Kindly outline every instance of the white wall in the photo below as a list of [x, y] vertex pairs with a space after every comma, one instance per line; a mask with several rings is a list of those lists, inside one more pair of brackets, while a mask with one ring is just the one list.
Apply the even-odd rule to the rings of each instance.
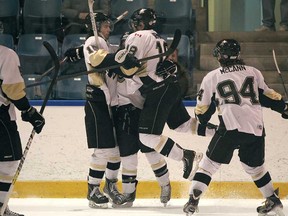
[[[46, 124], [41, 135], [36, 134], [33, 141], [18, 180], [81, 180], [85, 181], [87, 176], [90, 157], [92, 150], [87, 148], [84, 121], [84, 108], [81, 106], [48, 106], [45, 110], [44, 115], [46, 119]], [[266, 167], [270, 172], [274, 182], [288, 182], [287, 167], [288, 169], [288, 134], [287, 120], [282, 119], [278, 113], [264, 109], [264, 119], [266, 127]], [[223, 165], [221, 169], [214, 176], [214, 181], [250, 181], [250, 177], [243, 171], [237, 156], [237, 152], [235, 151], [234, 157], [230, 165]], [[187, 134], [178, 133], [165, 128], [164, 134], [171, 137], [183, 147], [205, 152], [210, 138]], [[154, 176], [143, 154], [139, 153], [139, 170], [138, 174], [139, 180], [155, 180]], [[171, 180], [182, 180], [182, 163], [167, 159]], [[28, 123], [21, 121], [20, 113], [18, 113], [18, 123], [19, 129], [22, 139], [23, 149], [25, 147], [32, 129], [32, 126]], [[193, 116], [193, 107], [188, 107], [189, 113]], [[211, 121], [217, 123], [217, 115]]]

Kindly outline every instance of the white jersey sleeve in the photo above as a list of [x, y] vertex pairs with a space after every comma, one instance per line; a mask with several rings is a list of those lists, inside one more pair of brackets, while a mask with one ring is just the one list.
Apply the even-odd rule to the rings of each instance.
[[[116, 88], [117, 84], [117, 79], [114, 77], [116, 76], [110, 77], [107, 74], [102, 72], [100, 73], [95, 72], [97, 73], [89, 73], [88, 78], [89, 84], [99, 87], [104, 93], [106, 98], [107, 104], [113, 106], [117, 105], [118, 103]], [[93, 69], [94, 68], [90, 65], [89, 54], [87, 48], [89, 46], [96, 46], [95, 36], [91, 36], [85, 41], [84, 48], [84, 54], [86, 67], [88, 71]], [[101, 37], [99, 37], [99, 46], [100, 48], [105, 50], [110, 53], [114, 52], [115, 48], [111, 46], [108, 42]]]
[[20, 67], [20, 63], [19, 59], [17, 55], [13, 50], [6, 47], [0, 45], [0, 85], [1, 83], [0, 92], [0, 106], [3, 105], [8, 106], [10, 103], [9, 112], [11, 120], [16, 120], [15, 106], [11, 102], [8, 98], [12, 99], [13, 100], [18, 100], [22, 98], [26, 95], [25, 90], [25, 84], [20, 72], [19, 67]]

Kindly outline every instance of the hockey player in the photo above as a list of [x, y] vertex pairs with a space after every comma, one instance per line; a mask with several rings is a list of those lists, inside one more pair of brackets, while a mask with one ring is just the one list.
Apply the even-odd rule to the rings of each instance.
[[206, 190], [211, 181], [212, 175], [220, 168], [221, 164], [229, 164], [233, 155], [234, 149], [239, 149], [238, 155], [244, 169], [252, 178], [255, 184], [266, 199], [264, 205], [257, 208], [258, 215], [264, 215], [272, 211], [277, 212], [277, 215], [283, 215], [282, 210], [283, 206], [279, 198], [278, 189], [274, 190], [273, 187], [271, 177], [264, 165], [265, 137], [261, 105], [270, 108], [275, 111], [281, 113], [283, 118], [288, 119], [288, 107], [283, 100], [281, 95], [268, 87], [265, 83], [263, 76], [260, 71], [253, 67], [245, 65], [243, 61], [240, 57], [240, 45], [235, 39], [223, 39], [216, 44], [213, 55], [220, 62], [220, 67], [212, 71], [205, 76], [200, 87], [197, 99], [197, 104], [195, 109], [195, 113], [201, 123], [206, 123], [214, 112], [211, 108], [216, 100], [220, 123], [217, 131], [211, 140], [207, 150], [192, 181], [189, 200], [184, 206], [183, 211], [189, 215], [198, 211], [198, 203], [201, 196]]
[[[164, 156], [168, 157], [177, 161], [183, 161], [184, 165], [183, 173], [183, 177], [187, 179], [193, 174], [193, 160], [196, 164], [195, 169], [197, 165], [203, 154], [197, 154], [192, 150], [184, 149], [170, 138], [162, 135], [165, 123], [172, 129], [182, 132], [192, 132], [192, 120], [184, 106], [180, 94], [180, 88], [177, 79], [173, 73], [177, 73], [177, 68], [173, 63], [162, 58], [158, 58], [146, 61], [134, 76], [133, 89], [129, 90], [132, 92], [138, 90], [145, 99], [140, 115], [138, 128], [140, 141], [146, 146], [160, 153]], [[142, 8], [135, 11], [130, 18], [129, 23], [134, 32], [128, 36], [125, 42], [125, 48], [138, 59], [145, 57], [154, 55], [163, 52], [167, 49], [167, 42], [159, 36], [153, 29], [156, 23], [156, 19], [155, 10], [148, 8]], [[165, 75], [160, 75], [164, 71]], [[168, 70], [168, 76], [166, 72]]]
[[[12, 183], [13, 178], [18, 166], [20, 160], [22, 156], [22, 148], [19, 133], [17, 128], [15, 107], [21, 111], [21, 116], [23, 121], [30, 122], [33, 126], [36, 133], [40, 133], [45, 123], [43, 116], [33, 107], [30, 104], [26, 96], [24, 81], [19, 71], [20, 63], [18, 56], [14, 51], [6, 47], [0, 45], [0, 211], [3, 206], [4, 200], [11, 194], [7, 194]], [[4, 212], [3, 216], [23, 216], [23, 214], [12, 212], [7, 206]]]
[[[125, 78], [119, 75], [118, 78], [117, 87], [118, 105], [115, 111], [115, 125], [118, 143], [120, 152], [122, 168], [122, 183], [123, 193], [127, 199], [127, 203], [124, 207], [131, 207], [136, 197], [137, 176], [138, 158], [138, 152], [139, 150], [144, 153], [150, 165], [161, 188], [160, 201], [162, 203], [166, 206], [171, 197], [171, 188], [168, 168], [164, 156], [155, 151], [155, 150], [143, 145], [139, 140], [138, 124], [141, 111], [143, 107], [144, 99], [140, 92], [133, 88], [135, 81], [133, 77], [129, 78]], [[121, 39], [120, 49], [123, 48], [126, 39], [129, 33], [125, 33]]]
[[[88, 148], [93, 148], [94, 150], [91, 159], [88, 180], [88, 193], [87, 197], [91, 208], [107, 208], [108, 198], [115, 204], [120, 205], [125, 203], [125, 198], [118, 190], [116, 185], [118, 173], [120, 166], [120, 160], [119, 149], [115, 140], [111, 112], [110, 107], [117, 104], [115, 98], [116, 94], [115, 89], [117, 80], [105, 73], [92, 73], [88, 75], [88, 83], [86, 91], [85, 118], [86, 133], [87, 133]], [[65, 55], [72, 61], [76, 61], [82, 58], [84, 53], [87, 69], [90, 70], [98, 66], [113, 64], [118, 64], [118, 62], [114, 62], [115, 54], [107, 54], [115, 52], [108, 42], [108, 40], [110, 33], [113, 29], [113, 25], [110, 19], [103, 13], [96, 13], [95, 16], [96, 23], [99, 36], [99, 44], [96, 44], [94, 35], [90, 36], [85, 42], [84, 47], [80, 47], [76, 49], [72, 48], [67, 51]], [[100, 189], [100, 184], [105, 173], [106, 178], [104, 190], [105, 196]], [[95, 58], [92, 66], [89, 58], [92, 51]], [[133, 64], [127, 57], [128, 67], [131, 62], [132, 67], [139, 64], [135, 61]], [[88, 23], [88, 29], [90, 27], [90, 31], [92, 32], [91, 24]]]

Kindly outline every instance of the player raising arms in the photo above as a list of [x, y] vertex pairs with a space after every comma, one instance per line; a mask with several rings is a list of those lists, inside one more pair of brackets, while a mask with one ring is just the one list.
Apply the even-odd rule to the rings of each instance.
[[240, 57], [240, 45], [235, 39], [225, 39], [218, 42], [215, 46], [213, 56], [220, 62], [220, 67], [208, 73], [204, 78], [201, 84], [197, 99], [197, 103], [195, 112], [200, 122], [205, 124], [211, 117], [212, 113], [209, 108], [216, 102], [219, 113], [218, 112], [220, 123], [218, 129], [211, 140], [205, 155], [199, 165], [199, 168], [192, 181], [189, 200], [185, 205], [183, 211], [189, 215], [198, 211], [198, 204], [200, 197], [206, 190], [211, 181], [212, 175], [220, 168], [221, 164], [229, 164], [232, 158], [234, 150], [238, 148], [238, 155], [242, 165], [247, 174], [249, 174], [257, 187], [266, 199], [264, 205], [257, 208], [258, 215], [265, 215], [271, 211], [275, 211], [280, 216], [284, 215], [282, 211], [283, 206], [279, 198], [278, 189], [274, 191], [270, 174], [266, 169], [264, 165], [265, 151], [265, 135], [261, 105], [270, 108], [275, 111], [281, 113], [283, 118], [288, 119], [288, 107], [283, 100], [281, 95], [268, 87], [265, 83], [263, 76], [260, 71], [253, 67], [245, 65], [243, 61]]

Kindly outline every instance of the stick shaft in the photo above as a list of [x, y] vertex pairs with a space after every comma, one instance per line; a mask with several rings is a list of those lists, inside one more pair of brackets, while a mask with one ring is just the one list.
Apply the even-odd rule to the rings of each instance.
[[[138, 62], [144, 62], [152, 59], [159, 58], [164, 56], [168, 56], [173, 53], [176, 49], [180, 41], [181, 37], [181, 31], [176, 30], [174, 34], [173, 40], [170, 46], [166, 52], [161, 53], [151, 56], [146, 57], [138, 60], [140, 61]], [[61, 76], [57, 78], [57, 81], [71, 78], [78, 77], [84, 75], [86, 75], [92, 73], [104, 71], [112, 69], [117, 68], [123, 65], [123, 63], [121, 64], [113, 65], [108, 67], [100, 68], [96, 68], [92, 70], [88, 71], [83, 71], [72, 74]], [[26, 86], [26, 88], [28, 88], [44, 84], [51, 82], [49, 81], [45, 81], [41, 82], [36, 82]]]
[[283, 87], [286, 99], [287, 101], [288, 97], [288, 96], [284, 80], [282, 76], [282, 74], [279, 68], [278, 63], [276, 57], [276, 55], [274, 49], [272, 51], [274, 62], [275, 65], [279, 76]]

